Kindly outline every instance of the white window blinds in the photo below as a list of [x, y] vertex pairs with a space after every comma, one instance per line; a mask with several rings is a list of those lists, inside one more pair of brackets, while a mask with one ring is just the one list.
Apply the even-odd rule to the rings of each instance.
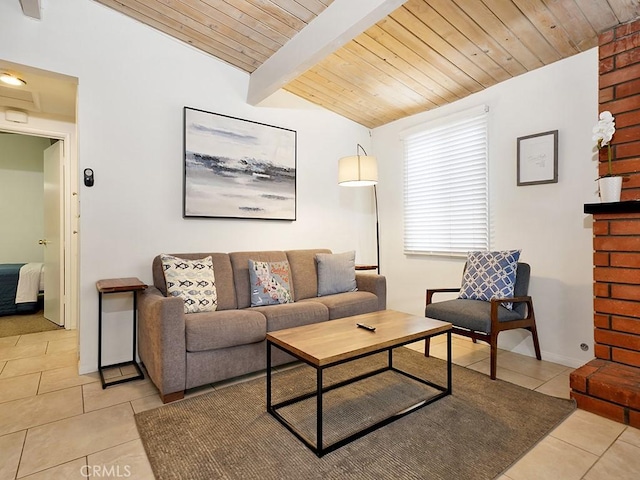
[[404, 252], [410, 254], [463, 254], [471, 250], [489, 250], [488, 166], [487, 141], [487, 117], [486, 108], [481, 108], [432, 127], [413, 132], [404, 137], [405, 177], [404, 212]]

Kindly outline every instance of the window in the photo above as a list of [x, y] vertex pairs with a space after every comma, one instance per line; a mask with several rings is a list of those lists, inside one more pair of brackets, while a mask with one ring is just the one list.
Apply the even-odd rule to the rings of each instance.
[[407, 133], [404, 137], [405, 179], [404, 212], [404, 252], [410, 254], [464, 254], [471, 250], [489, 250], [488, 166], [487, 143], [487, 108], [483, 107], [464, 113]]

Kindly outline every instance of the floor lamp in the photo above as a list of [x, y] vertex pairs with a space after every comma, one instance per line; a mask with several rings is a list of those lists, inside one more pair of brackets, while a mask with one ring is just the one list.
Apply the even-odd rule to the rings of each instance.
[[[357, 143], [357, 151], [355, 156], [344, 157], [339, 160], [338, 171], [338, 182], [340, 186], [354, 187], [373, 186], [375, 208], [376, 224], [376, 235], [377, 273], [380, 274], [380, 250], [378, 209], [377, 192], [376, 185], [378, 181], [377, 161], [375, 157], [369, 156], [361, 145]], [[365, 154], [360, 156], [360, 149]]]

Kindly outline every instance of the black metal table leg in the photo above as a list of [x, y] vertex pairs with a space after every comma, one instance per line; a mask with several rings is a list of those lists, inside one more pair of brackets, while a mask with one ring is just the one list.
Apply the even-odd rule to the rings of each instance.
[[99, 319], [98, 330], [98, 369], [101, 380], [102, 388], [105, 389], [105, 381], [103, 372], [102, 359], [102, 309], [103, 293], [99, 291], [99, 316], [98, 321]]
[[317, 455], [321, 456], [323, 452], [323, 412], [322, 405], [323, 385], [323, 381], [322, 368], [318, 368], [317, 371], [317, 437], [316, 441]]
[[267, 360], [266, 381], [267, 383], [266, 388], [267, 394], [266, 392], [267, 398], [266, 400], [267, 404], [267, 408], [269, 412], [271, 412], [272, 406], [272, 394], [271, 390], [272, 386], [271, 369], [271, 345], [272, 345], [271, 341], [267, 340]]
[[136, 361], [137, 329], [137, 291], [132, 291], [133, 299], [133, 334], [132, 355], [132, 361]]
[[452, 334], [450, 329], [447, 333], [447, 388], [446, 393], [451, 395], [452, 391], [452, 343], [451, 345], [452, 339]]

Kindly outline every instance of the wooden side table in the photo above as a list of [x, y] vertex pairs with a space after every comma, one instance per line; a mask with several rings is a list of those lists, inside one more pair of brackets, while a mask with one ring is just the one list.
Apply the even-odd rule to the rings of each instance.
[[[136, 360], [137, 315], [137, 292], [144, 290], [148, 286], [133, 276], [128, 278], [106, 279], [96, 281], [96, 287], [99, 293], [99, 323], [98, 356], [98, 368], [103, 389], [109, 386], [140, 379], [144, 379], [144, 375]], [[125, 292], [133, 292], [133, 341], [132, 360], [116, 364], [108, 365], [102, 365], [102, 306], [103, 294], [116, 293], [122, 293]], [[104, 378], [103, 370], [109, 368], [123, 367], [121, 366], [133, 365], [138, 373], [138, 375], [108, 382]]]
[[378, 266], [376, 265], [356, 265], [355, 268], [356, 271], [374, 270], [378, 270]]

